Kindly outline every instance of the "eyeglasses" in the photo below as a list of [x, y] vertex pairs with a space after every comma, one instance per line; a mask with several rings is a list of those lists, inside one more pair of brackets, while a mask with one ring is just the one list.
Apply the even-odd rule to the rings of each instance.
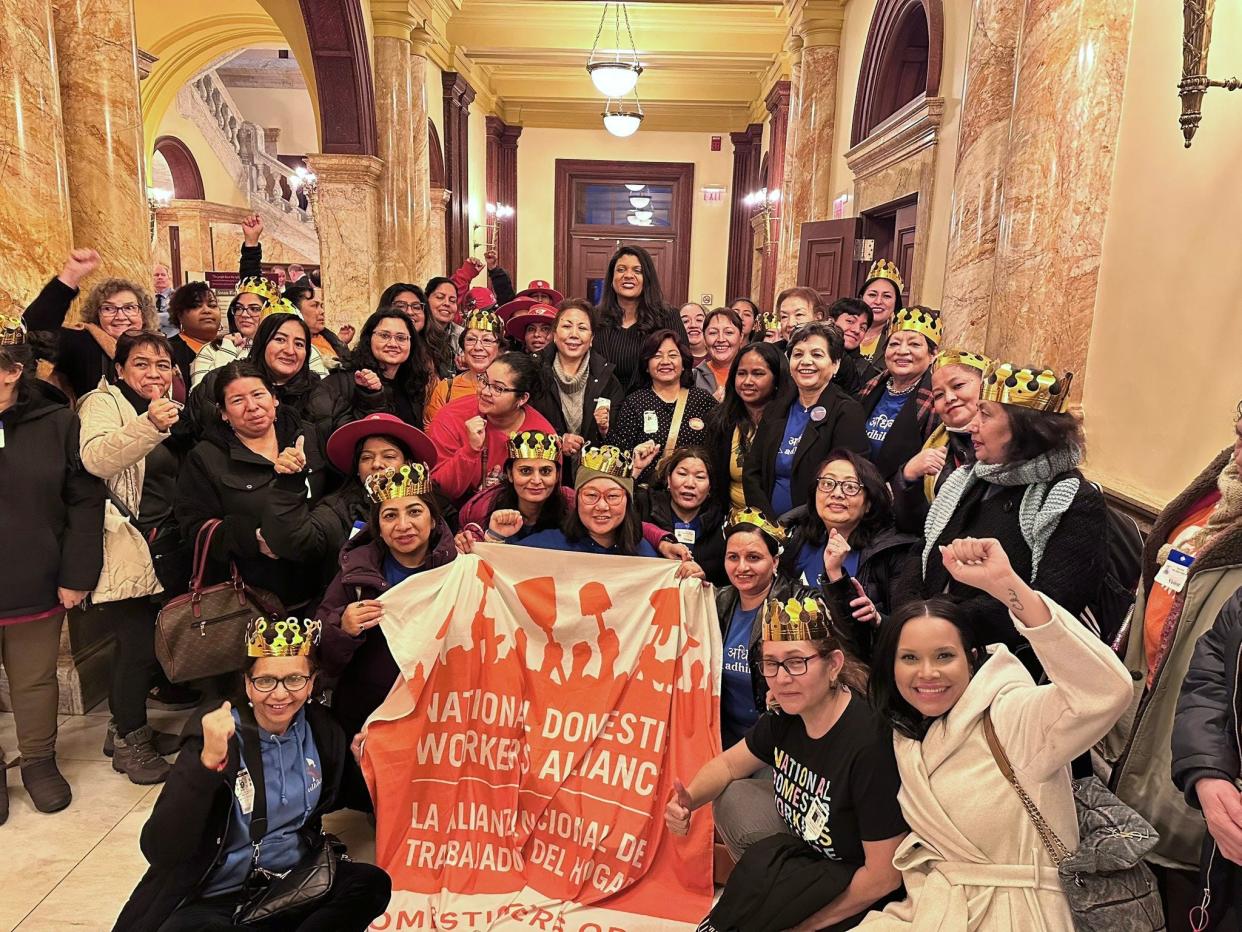
[[256, 677], [246, 676], [256, 691], [263, 693], [269, 693], [275, 690], [277, 685], [282, 685], [289, 693], [297, 692], [304, 688], [310, 680], [309, 676], [301, 674], [290, 674], [283, 677], [278, 677], [267, 675], [263, 675]]
[[422, 311], [424, 306], [421, 302], [415, 302], [395, 301], [390, 306], [394, 309], [407, 313], [414, 311]]
[[816, 482], [817, 488], [826, 494], [830, 494], [839, 489], [844, 496], [850, 498], [855, 497], [863, 491], [863, 486], [855, 480], [839, 480], [829, 477], [817, 477]]
[[791, 676], [800, 676], [806, 674], [810, 660], [817, 659], [818, 655], [790, 657], [783, 661], [778, 661], [763, 659], [758, 663], [762, 674], [765, 678], [775, 678], [781, 669]]
[[478, 377], [478, 381], [480, 389], [489, 391], [495, 394], [517, 393], [518, 389], [505, 386], [494, 382], [489, 379], [485, 373], [481, 373]]
[[137, 315], [141, 310], [140, 305], [133, 303], [122, 305], [117, 305], [105, 303], [100, 306], [99, 313], [101, 317], [113, 317], [122, 316], [131, 317]]
[[495, 347], [498, 343], [498, 338], [490, 336], [475, 336], [467, 335], [464, 339], [463, 346], [472, 346]]
[[261, 315], [263, 309], [262, 305], [237, 305], [234, 311], [234, 316], [257, 316]]
[[373, 337], [383, 343], [392, 343], [399, 346], [404, 346], [410, 342], [409, 334], [399, 333], [383, 332], [375, 331]]
[[583, 504], [589, 507], [597, 505], [602, 499], [608, 506], [613, 508], [622, 506], [626, 500], [626, 493], [619, 489], [610, 490], [605, 493], [595, 489], [587, 489], [578, 493], [578, 500]]

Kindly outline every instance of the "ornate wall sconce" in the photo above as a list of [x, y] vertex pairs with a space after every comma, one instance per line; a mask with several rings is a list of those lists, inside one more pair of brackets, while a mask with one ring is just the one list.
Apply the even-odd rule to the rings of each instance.
[[1183, 0], [1184, 29], [1183, 34], [1183, 69], [1178, 93], [1181, 99], [1181, 114], [1179, 120], [1184, 138], [1184, 147], [1189, 148], [1202, 118], [1202, 100], [1209, 87], [1220, 87], [1230, 91], [1242, 88], [1242, 81], [1236, 78], [1220, 81], [1210, 79], [1206, 73], [1215, 0]]
[[755, 248], [761, 251], [765, 251], [774, 245], [778, 237], [773, 233], [772, 224], [779, 221], [779, 209], [781, 194], [779, 189], [769, 190], [765, 187], [749, 194], [743, 200], [743, 204], [752, 210], [752, 227], [755, 231]]
[[154, 245], [156, 241], [157, 225], [157, 214], [158, 210], [169, 207], [173, 196], [173, 192], [163, 188], [153, 187], [148, 187], [146, 192], [149, 211], [149, 230], [151, 243]]
[[[504, 204], [495, 204], [488, 202], [486, 206], [486, 219], [484, 224], [473, 224], [473, 246], [477, 248], [482, 247], [485, 252], [497, 249], [498, 244], [500, 225], [515, 216], [515, 211], [512, 206]], [[482, 239], [480, 240], [480, 231], [482, 231]]]

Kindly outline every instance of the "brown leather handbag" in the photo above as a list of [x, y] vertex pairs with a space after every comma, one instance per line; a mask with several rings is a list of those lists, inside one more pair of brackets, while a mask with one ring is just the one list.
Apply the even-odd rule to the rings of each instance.
[[200, 528], [195, 542], [189, 591], [171, 600], [163, 606], [156, 620], [155, 645], [156, 656], [171, 682], [180, 683], [237, 671], [243, 667], [246, 659], [245, 632], [250, 621], [258, 616], [283, 617], [283, 609], [274, 594], [246, 585], [233, 561], [229, 563], [230, 577], [227, 581], [207, 587], [203, 585], [211, 538], [222, 523], [219, 519], [210, 519]]

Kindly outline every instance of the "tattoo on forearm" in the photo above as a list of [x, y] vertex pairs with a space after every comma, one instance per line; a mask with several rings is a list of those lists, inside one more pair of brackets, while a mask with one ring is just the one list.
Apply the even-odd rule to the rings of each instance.
[[1008, 588], [1007, 604], [1015, 613], [1019, 613], [1024, 610], [1024, 606], [1015, 589]]

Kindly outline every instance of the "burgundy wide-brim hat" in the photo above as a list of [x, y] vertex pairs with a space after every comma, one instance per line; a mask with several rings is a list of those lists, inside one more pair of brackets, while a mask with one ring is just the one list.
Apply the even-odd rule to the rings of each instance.
[[514, 316], [514, 314], [524, 311], [542, 302], [528, 296], [523, 298], [516, 298], [500, 306], [496, 312], [506, 322]]
[[563, 294], [552, 287], [550, 283], [542, 280], [532, 280], [527, 288], [517, 294], [516, 298], [530, 297], [549, 304], [556, 305], [565, 299]]
[[412, 460], [426, 464], [430, 469], [438, 460], [437, 448], [426, 434], [392, 414], [376, 413], [344, 425], [331, 433], [326, 446], [326, 454], [331, 465], [346, 476], [355, 472], [355, 456], [359, 443], [367, 438], [375, 436], [388, 436], [399, 441], [409, 450]]
[[485, 287], [475, 287], [469, 289], [465, 301], [464, 314], [472, 310], [491, 310], [495, 308], [497, 300], [493, 292]]
[[535, 323], [543, 322], [553, 324], [558, 312], [556, 308], [547, 304], [537, 303], [527, 309], [519, 311], [506, 323], [505, 334], [511, 338], [521, 340], [528, 326]]

